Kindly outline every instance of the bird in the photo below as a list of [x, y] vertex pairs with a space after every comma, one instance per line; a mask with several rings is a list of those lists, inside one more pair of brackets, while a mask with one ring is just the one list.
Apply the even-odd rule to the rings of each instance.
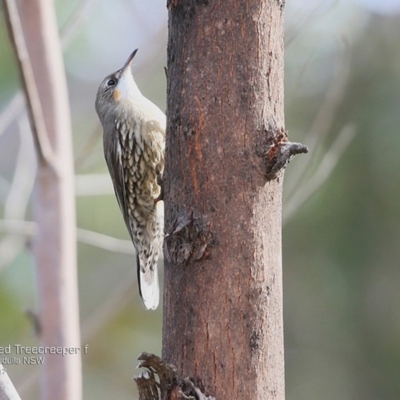
[[166, 117], [160, 108], [142, 94], [135, 81], [132, 72], [132, 62], [138, 50], [136, 48], [131, 54], [122, 68], [104, 78], [99, 87], [96, 95], [95, 108], [103, 129], [103, 140], [104, 154], [118, 203], [137, 255], [137, 271], [139, 292], [145, 307], [154, 310], [159, 306], [159, 295], [158, 270], [157, 264], [163, 243], [163, 221], [162, 178], [164, 169]]

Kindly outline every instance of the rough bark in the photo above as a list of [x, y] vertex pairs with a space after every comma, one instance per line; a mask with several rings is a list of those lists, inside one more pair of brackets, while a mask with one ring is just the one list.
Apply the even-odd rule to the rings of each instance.
[[166, 171], [164, 176], [165, 216], [166, 220], [163, 358], [165, 362], [174, 364], [183, 376], [190, 376], [206, 393], [218, 399], [284, 399], [284, 374], [281, 253], [281, 215], [282, 169], [292, 155], [305, 149], [294, 149], [287, 140], [284, 128], [283, 89], [283, 2], [276, 0], [202, 0], [174, 0], [168, 2], [169, 11], [167, 135]]

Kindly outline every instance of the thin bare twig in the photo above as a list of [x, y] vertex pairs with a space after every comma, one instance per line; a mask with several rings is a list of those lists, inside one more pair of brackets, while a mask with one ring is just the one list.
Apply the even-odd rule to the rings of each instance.
[[74, 163], [75, 167], [75, 171], [81, 168], [88, 157], [92, 152], [101, 137], [100, 126], [99, 122], [98, 124], [97, 122], [95, 129], [92, 130], [92, 131], [87, 138], [83, 146], [77, 155], [76, 155]]
[[77, 237], [80, 242], [113, 252], [132, 255], [136, 254], [133, 246], [131, 240], [125, 240], [119, 239], [102, 234], [95, 232], [78, 228], [77, 231]]
[[[79, 228], [77, 228], [77, 238], [79, 242], [112, 252], [131, 255], [136, 254], [131, 241], [129, 240], [118, 239], [107, 235]], [[18, 235], [32, 237], [37, 233], [37, 227], [36, 222], [20, 220], [0, 220], [0, 232], [6, 233], [12, 235]]]
[[297, 211], [328, 178], [336, 166], [341, 156], [348, 147], [355, 136], [356, 133], [354, 125], [349, 124], [343, 127], [330, 149], [326, 154], [318, 166], [315, 173], [296, 193], [285, 205], [284, 209], [283, 224], [287, 223]]
[[87, 19], [88, 14], [92, 11], [99, 1], [100, 0], [86, 0], [80, 2], [76, 8], [73, 13], [64, 26], [60, 29], [60, 37], [63, 50], [69, 46], [78, 33], [80, 28], [83, 26]]
[[304, 140], [310, 147], [315, 148], [319, 143], [323, 142], [331, 127], [338, 107], [346, 92], [348, 82], [350, 75], [350, 49], [347, 43], [343, 42], [341, 53], [336, 60], [336, 65], [333, 76], [330, 83], [323, 102], [315, 118], [308, 134]]
[[337, 60], [333, 78], [331, 80], [326, 95], [320, 108], [304, 141], [310, 149], [311, 154], [315, 155], [309, 159], [307, 163], [301, 165], [296, 169], [291, 171], [291, 180], [292, 184], [287, 187], [288, 197], [289, 201], [293, 196], [297, 196], [297, 189], [302, 186], [305, 178], [310, 176], [306, 173], [310, 171], [316, 160], [317, 150], [326, 139], [334, 120], [337, 109], [345, 93], [350, 73], [350, 51], [349, 47], [345, 45], [341, 55]]
[[102, 304], [98, 306], [82, 324], [82, 336], [83, 342], [88, 342], [93, 337], [122, 309], [130, 303], [130, 292], [132, 294], [135, 281], [135, 274], [130, 274], [126, 278], [107, 295]]
[[[297, 15], [297, 17], [292, 25], [288, 27], [286, 36], [285, 41], [285, 45], [286, 47], [293, 43], [294, 40], [298, 35], [304, 28], [305, 26], [309, 26], [316, 17], [320, 17], [322, 14], [317, 15], [321, 6], [325, 1], [317, 0], [311, 10], [306, 13], [303, 13], [303, 15]], [[331, 8], [337, 4], [340, 0], [333, 0], [332, 2], [325, 11], [326, 12]]]

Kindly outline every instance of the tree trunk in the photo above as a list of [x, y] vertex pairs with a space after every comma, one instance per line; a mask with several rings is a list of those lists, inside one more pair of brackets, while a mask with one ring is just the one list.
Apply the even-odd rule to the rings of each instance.
[[283, 102], [283, 1], [277, 0], [202, 0], [170, 0], [169, 7], [167, 134], [166, 171], [164, 178], [165, 217], [166, 221], [163, 360], [176, 365], [182, 375], [201, 379], [200, 387], [217, 399], [284, 399], [284, 371], [281, 254], [281, 207], [282, 173], [268, 174], [268, 152], [285, 138]]

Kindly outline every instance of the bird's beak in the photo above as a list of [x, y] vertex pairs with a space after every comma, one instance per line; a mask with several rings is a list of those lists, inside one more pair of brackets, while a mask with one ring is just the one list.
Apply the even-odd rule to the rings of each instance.
[[124, 73], [126, 69], [130, 68], [131, 66], [132, 61], [138, 50], [139, 49], [135, 49], [129, 57], [127, 61], [125, 63], [121, 70], [122, 73]]

